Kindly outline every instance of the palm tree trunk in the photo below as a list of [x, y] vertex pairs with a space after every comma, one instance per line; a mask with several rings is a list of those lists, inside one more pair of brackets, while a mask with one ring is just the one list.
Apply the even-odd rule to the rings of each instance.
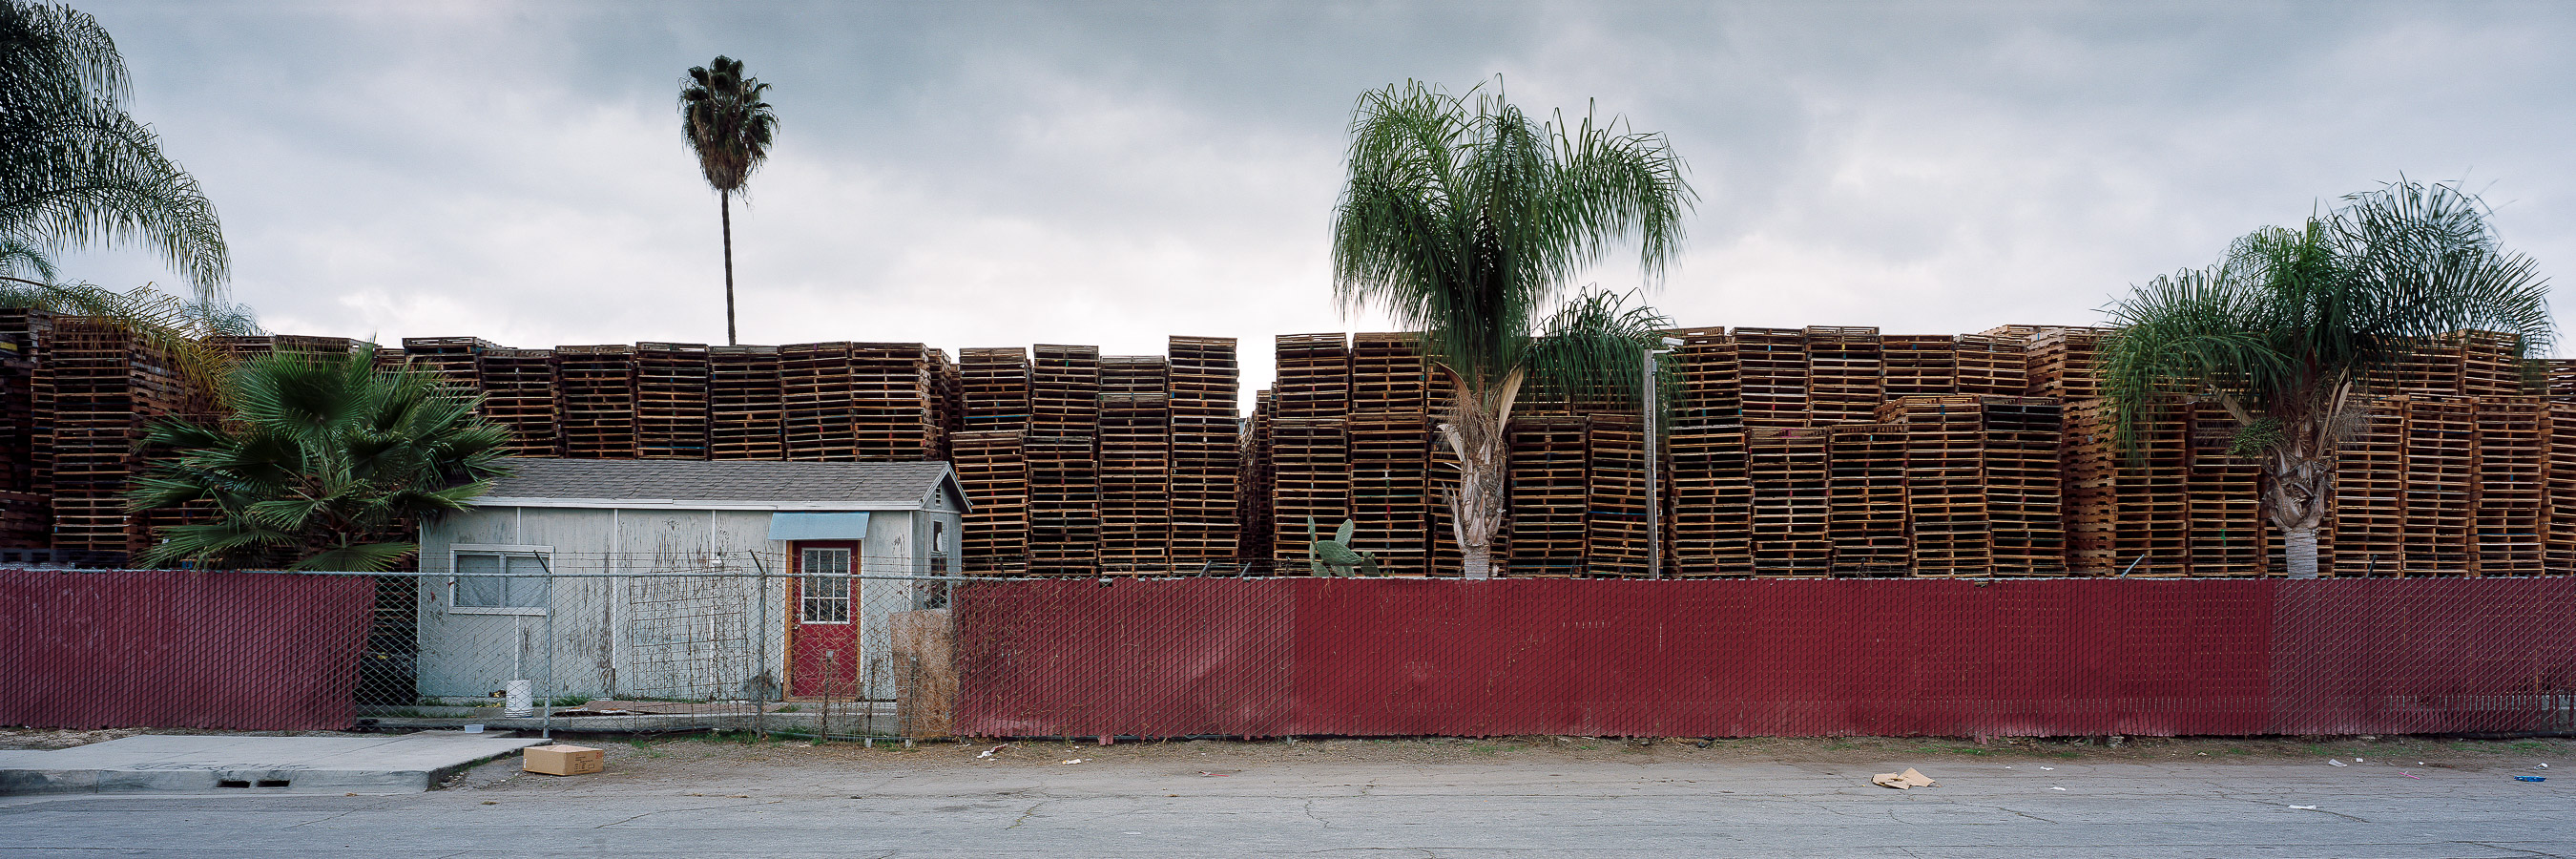
[[727, 330], [727, 345], [738, 345], [735, 316], [734, 282], [730, 235], [729, 192], [720, 192], [720, 210], [723, 228], [723, 241]]
[[2284, 550], [2288, 577], [2292, 579], [2314, 579], [2318, 577], [2318, 543], [2315, 529], [2284, 530]]
[[1480, 390], [1461, 381], [1456, 387], [1454, 408], [1439, 431], [1459, 460], [1458, 487], [1445, 493], [1453, 515], [1455, 537], [1462, 553], [1462, 572], [1467, 579], [1479, 580], [1492, 577], [1492, 541], [1502, 526], [1509, 469], [1508, 418], [1522, 378], [1515, 372], [1492, 390]]

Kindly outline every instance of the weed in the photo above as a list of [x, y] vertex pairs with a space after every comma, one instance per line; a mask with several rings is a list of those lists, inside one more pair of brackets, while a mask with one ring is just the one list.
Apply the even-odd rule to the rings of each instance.
[[792, 704], [776, 708], [773, 712], [782, 713], [795, 713], [802, 712], [802, 706]]

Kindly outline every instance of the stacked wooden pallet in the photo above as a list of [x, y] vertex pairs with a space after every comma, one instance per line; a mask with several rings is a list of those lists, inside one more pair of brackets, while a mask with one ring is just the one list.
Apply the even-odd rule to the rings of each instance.
[[1166, 394], [1169, 383], [1169, 366], [1164, 356], [1105, 356], [1100, 359], [1100, 390], [1103, 396], [1122, 394]]
[[124, 495], [149, 460], [139, 443], [149, 422], [188, 413], [191, 396], [179, 378], [171, 357], [130, 332], [86, 318], [58, 318], [44, 342], [45, 354], [35, 373], [31, 403], [38, 425], [34, 444], [37, 461], [52, 497], [51, 548], [134, 554], [150, 546], [150, 527], [127, 516]]
[[1956, 337], [1946, 335], [1888, 335], [1881, 338], [1884, 364], [1883, 395], [1888, 400], [1919, 396], [1946, 396], [1958, 393], [1959, 344]]
[[1588, 462], [1586, 488], [1586, 572], [1594, 575], [1647, 576], [1655, 541], [1661, 538], [1647, 528], [1646, 448], [1641, 418], [1632, 415], [1596, 414], [1586, 416], [1586, 454]]
[[1235, 339], [1174, 336], [1167, 346], [1168, 400], [1171, 422], [1170, 552], [1175, 565], [1205, 565], [1237, 558], [1241, 550], [1237, 497], [1243, 490], [1242, 427], [1237, 417], [1239, 372]]
[[2430, 340], [2408, 342], [2403, 352], [2394, 360], [2375, 367], [2365, 378], [2366, 387], [2374, 393], [2449, 396], [2463, 395], [2461, 384], [2465, 345], [2459, 338], [2435, 338]]
[[1100, 497], [1095, 444], [1091, 436], [1062, 436], [1028, 435], [1022, 439], [1029, 484], [1028, 525], [1029, 570], [1034, 573], [1084, 575], [1097, 571], [1101, 532]]
[[389, 359], [411, 366], [435, 372], [444, 378], [450, 390], [469, 395], [480, 392], [479, 378], [476, 374], [478, 358], [483, 352], [504, 347], [476, 337], [447, 337], [402, 338], [403, 349], [390, 356], [381, 351], [377, 355], [380, 366]]
[[2470, 567], [2470, 536], [2473, 508], [2476, 421], [2473, 402], [2455, 397], [2409, 397], [2405, 404], [2403, 439], [2405, 477], [2404, 498], [2406, 521], [2402, 543], [2402, 571], [2408, 575], [2458, 574]]
[[1280, 335], [1276, 337], [1276, 385], [1274, 389], [1274, 404], [1281, 419], [1335, 418], [1348, 414], [1351, 409], [1351, 357], [1345, 334], [1317, 334]]
[[1100, 358], [1097, 346], [1041, 344], [1034, 347], [1030, 392], [1032, 433], [1089, 437], [1097, 430], [1100, 389]]
[[1415, 575], [1428, 573], [1431, 544], [1439, 535], [1431, 534], [1430, 473], [1432, 430], [1422, 413], [1380, 410], [1353, 414], [1348, 421], [1352, 517], [1355, 526], [1354, 547], [1377, 555], [1382, 572], [1392, 575]]
[[219, 335], [208, 339], [207, 344], [213, 351], [236, 360], [245, 360], [274, 354], [297, 355], [309, 358], [344, 357], [352, 351], [355, 344], [350, 338], [301, 335]]
[[2063, 441], [2060, 445], [2062, 500], [2070, 566], [2080, 574], [2179, 576], [2189, 572], [2189, 514], [2183, 489], [2187, 476], [2187, 435], [2179, 407], [2171, 406], [2144, 415], [2133, 433], [2135, 449], [2121, 445], [2113, 403], [2097, 397], [2065, 404]]
[[1749, 429], [1747, 437], [1747, 469], [1752, 492], [1750, 522], [1753, 572], [1766, 575], [1821, 575], [1830, 571], [1834, 551], [1829, 531], [1831, 511], [1827, 432], [1820, 428], [1773, 427]]
[[[1171, 479], [1170, 419], [1166, 393], [1130, 391], [1102, 394], [1099, 418], [1100, 560], [1105, 570], [1132, 572], [1162, 572], [1170, 563], [1171, 516], [1168, 495]], [[1105, 371], [1112, 363], [1104, 360], [1104, 387], [1113, 377]], [[1125, 385], [1142, 386], [1122, 376], [1117, 377]]]
[[965, 514], [960, 544], [967, 571], [1000, 573], [1026, 570], [1029, 562], [1030, 512], [1029, 468], [1023, 447], [1024, 430], [966, 430], [951, 439], [951, 460], [972, 508]]
[[2408, 397], [2401, 395], [2360, 402], [2366, 414], [2340, 447], [2336, 460], [2334, 552], [2329, 569], [2338, 577], [2392, 576], [2402, 572], [2406, 523], [2405, 494], [2404, 431]]
[[1434, 413], [1430, 405], [1430, 366], [1421, 350], [1418, 335], [1406, 333], [1362, 333], [1354, 336], [1351, 351], [1351, 387], [1349, 411], [1354, 414], [1380, 413], [1425, 415]]
[[2460, 355], [2460, 393], [2472, 397], [2511, 397], [2530, 393], [2524, 379], [2519, 338], [2509, 334], [2473, 330], [2452, 333], [2446, 340], [2457, 344]]
[[710, 346], [708, 400], [709, 422], [709, 458], [719, 460], [784, 460], [784, 406], [780, 350], [773, 346], [734, 346]]
[[2021, 395], [2029, 392], [2028, 353], [2030, 338], [2023, 334], [1990, 332], [1958, 336], [1955, 341], [1956, 381], [1954, 394], [1962, 395]]
[[2542, 384], [2551, 402], [2566, 403], [2576, 403], [2576, 359], [2538, 359]]
[[647, 459], [708, 459], [709, 453], [711, 354], [706, 344], [644, 342], [636, 345], [636, 416], [637, 456]]
[[2066, 327], [2040, 330], [2029, 341], [2027, 362], [2028, 392], [2033, 395], [2077, 399], [2103, 396], [2099, 370], [2100, 350], [2110, 331], [2098, 328]]
[[1828, 428], [1829, 538], [1833, 545], [1832, 565], [1835, 571], [1868, 574], [1901, 574], [1909, 565], [1911, 557], [1907, 525], [1906, 488], [1906, 458], [1908, 431], [1903, 425], [1873, 424], [1841, 424]]
[[571, 458], [604, 459], [630, 459], [638, 457], [636, 394], [637, 356], [633, 346], [612, 344], [557, 347], [556, 352], [560, 424], [562, 428], [564, 455]]
[[1744, 423], [1748, 428], [1782, 428], [1807, 426], [1810, 422], [1808, 349], [1804, 332], [1798, 329], [1736, 328], [1733, 333], [1737, 371], [1738, 394]]
[[1992, 520], [1984, 471], [1987, 455], [1984, 398], [1967, 396], [1909, 398], [1884, 405], [1878, 413], [1882, 422], [1902, 426], [1906, 434], [1904, 472], [1913, 568], [1919, 576], [1983, 575], [1993, 568]]
[[797, 461], [857, 461], [860, 453], [853, 420], [858, 408], [854, 388], [855, 357], [849, 342], [790, 344], [779, 349], [785, 457]]
[[2060, 454], [2064, 425], [2063, 402], [2053, 397], [2013, 397], [1987, 396], [1980, 399], [1984, 416], [1985, 476], [1990, 526], [1990, 552], [1994, 572], [2001, 575], [2057, 574], [2068, 570]]
[[1029, 427], [1031, 372], [1027, 349], [1014, 348], [969, 348], [961, 350], [963, 397], [963, 427], [968, 430], [1023, 430]]
[[1241, 543], [1241, 557], [1266, 561], [1274, 557], [1276, 525], [1275, 507], [1277, 484], [1272, 430], [1276, 420], [1272, 390], [1256, 390], [1254, 410], [1246, 422], [1241, 451], [1243, 489], [1238, 498], [1238, 531]]
[[477, 357], [476, 373], [483, 389], [482, 416], [510, 431], [513, 439], [511, 453], [524, 456], [561, 456], [562, 437], [553, 350], [490, 349]]
[[1281, 417], [1270, 420], [1270, 466], [1274, 483], [1271, 506], [1273, 561], [1283, 569], [1303, 570], [1317, 535], [1328, 536], [1344, 521], [1352, 518], [1351, 500], [1352, 488], [1346, 417]]
[[2476, 453], [2473, 468], [2469, 572], [2478, 575], [2529, 575], [2543, 573], [2550, 432], [2545, 401], [2539, 397], [2492, 396], [2477, 398], [2472, 405]]
[[2184, 487], [2188, 533], [2189, 572], [2195, 576], [2245, 576], [2262, 574], [2267, 566], [2267, 530], [2262, 515], [2259, 494], [2261, 468], [2258, 462], [2230, 456], [2230, 449], [2242, 425], [2216, 403], [2204, 402], [2188, 407], [2188, 464]]
[[1878, 406], [1884, 401], [1884, 352], [1879, 329], [1872, 327], [1840, 327], [1810, 326], [1804, 332], [1809, 364], [1808, 399], [1810, 418], [1814, 425], [1869, 422]]
[[1512, 529], [1509, 570], [1515, 576], [1548, 575], [1565, 576], [1585, 574], [1589, 467], [1585, 417], [1570, 415], [1535, 415], [1515, 418], [1509, 430], [1510, 450], [1509, 514]]
[[920, 343], [850, 343], [850, 376], [852, 412], [849, 418], [856, 459], [863, 461], [920, 461], [940, 458], [944, 441], [945, 395], [939, 368], [945, 357], [934, 359], [935, 351]]
[[34, 394], [43, 347], [54, 325], [54, 316], [47, 311], [18, 308], [0, 308], [0, 548], [46, 548], [52, 520], [50, 486], [39, 466], [39, 425]]
[[2542, 523], [2544, 530], [2544, 566], [2551, 572], [2576, 571], [2576, 403], [2550, 402], [2546, 408], [2544, 425], [2548, 434], [2547, 457], [2545, 465], [2546, 501]]
[[1745, 435], [1736, 344], [1725, 328], [1674, 329], [1665, 335], [1682, 341], [1669, 358], [1680, 387], [1669, 413], [1672, 423], [1664, 438], [1668, 528], [1672, 547], [1671, 572], [1684, 576], [1748, 573], [1752, 568], [1751, 519], [1752, 488], [1746, 473]]

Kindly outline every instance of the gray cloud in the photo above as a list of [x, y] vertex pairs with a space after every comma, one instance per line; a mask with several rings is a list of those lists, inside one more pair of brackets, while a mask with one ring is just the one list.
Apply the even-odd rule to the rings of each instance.
[[[2576, 256], [2576, 187], [2569, 171], [2576, 14], [2547, 5], [1979, 6], [1900, 4], [776, 4], [370, 6], [84, 2], [116, 34], [138, 76], [136, 107], [221, 206], [236, 251], [237, 293], [279, 331], [398, 337], [473, 333], [516, 345], [722, 338], [715, 204], [680, 145], [670, 104], [680, 70], [726, 52], [775, 85], [783, 137], [735, 224], [745, 335], [751, 343], [839, 339], [924, 340], [946, 347], [1073, 342], [1151, 353], [1172, 333], [1245, 337], [1247, 380], [1266, 380], [1270, 334], [1376, 326], [1340, 317], [1328, 297], [1325, 233], [1350, 103], [1362, 91], [1413, 76], [1464, 88], [1499, 72], [1524, 107], [1612, 112], [1671, 137], [1703, 192], [1689, 255], [1654, 299], [1685, 324], [1860, 324], [1916, 333], [1974, 330], [2005, 322], [2087, 322], [2112, 294], [2158, 273], [2210, 261], [2228, 238], [2399, 176], [2469, 179], [2488, 194], [2507, 238], [2554, 272]], [[111, 286], [170, 279], [137, 254], [75, 255], [70, 273]], [[1613, 262], [1587, 278], [1617, 289], [1638, 284], [1633, 265]]]

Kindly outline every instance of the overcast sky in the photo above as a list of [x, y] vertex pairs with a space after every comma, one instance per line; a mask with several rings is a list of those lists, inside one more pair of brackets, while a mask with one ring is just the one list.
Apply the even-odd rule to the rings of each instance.
[[[136, 76], [133, 110], [217, 202], [234, 255], [234, 291], [273, 331], [367, 337], [475, 335], [513, 346], [724, 339], [718, 205], [681, 140], [673, 101], [684, 69], [726, 53], [773, 87], [780, 137], [733, 222], [743, 342], [924, 341], [945, 348], [1093, 342], [1112, 354], [1158, 354], [1170, 333], [1244, 338], [1246, 390], [1268, 382], [1272, 334], [1381, 328], [1330, 301], [1327, 230], [1351, 106], [1361, 92], [1413, 77], [1462, 89], [1499, 74], [1510, 98], [1536, 113], [1588, 104], [1670, 137], [1701, 196], [1682, 261], [1651, 299], [1685, 325], [1877, 325], [1892, 333], [1955, 333], [2006, 323], [2090, 323], [2110, 297], [2159, 273], [2210, 263], [2230, 238], [2397, 178], [2462, 179], [2487, 197], [2504, 238], [2562, 279], [2576, 255], [2576, 4], [2078, 4], [934, 3], [79, 3], [114, 34]], [[68, 254], [65, 276], [118, 287], [174, 280], [145, 254]], [[1616, 290], [1641, 284], [1630, 256], [1584, 276]]]

